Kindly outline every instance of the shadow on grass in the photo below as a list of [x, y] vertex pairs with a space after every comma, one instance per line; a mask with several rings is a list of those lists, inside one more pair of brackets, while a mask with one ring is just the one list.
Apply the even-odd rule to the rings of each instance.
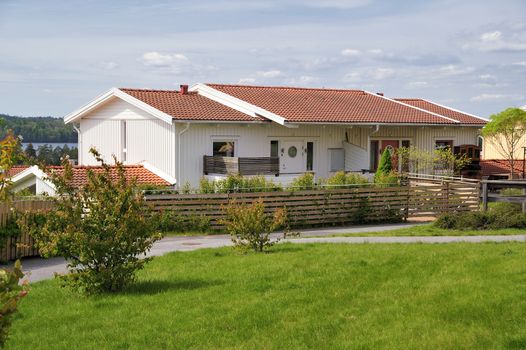
[[127, 288], [124, 293], [126, 294], [149, 295], [170, 291], [177, 291], [192, 290], [224, 284], [224, 282], [220, 280], [209, 280], [187, 279], [182, 279], [175, 281], [154, 280], [152, 281], [139, 281], [134, 283]]
[[517, 339], [513, 339], [507, 342], [506, 347], [508, 349], [526, 349], [526, 338], [519, 338]]

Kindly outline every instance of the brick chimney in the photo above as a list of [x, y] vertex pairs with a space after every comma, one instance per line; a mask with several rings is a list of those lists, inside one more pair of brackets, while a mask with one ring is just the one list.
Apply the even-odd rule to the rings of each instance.
[[180, 94], [186, 95], [187, 93], [188, 95], [188, 85], [180, 85]]

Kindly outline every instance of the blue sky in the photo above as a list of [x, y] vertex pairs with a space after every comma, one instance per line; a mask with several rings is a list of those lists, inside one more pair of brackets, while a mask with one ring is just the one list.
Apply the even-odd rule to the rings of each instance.
[[48, 1], [0, 0], [0, 113], [28, 116], [63, 116], [112, 87], [175, 89], [181, 84], [208, 82], [318, 87], [357, 88], [386, 94], [391, 97], [422, 97], [485, 117], [507, 107], [526, 105], [526, 0], [489, 1], [485, 0], [390, 1], [370, 0], [290, 0], [268, 1], [228, 0], [181, 1], [90, 0]]

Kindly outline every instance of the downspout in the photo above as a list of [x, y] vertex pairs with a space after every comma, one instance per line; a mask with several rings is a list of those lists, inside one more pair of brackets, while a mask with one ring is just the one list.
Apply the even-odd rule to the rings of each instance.
[[177, 168], [177, 184], [176, 182], [177, 188], [181, 188], [180, 180], [181, 178], [181, 137], [190, 127], [190, 123], [186, 123], [186, 124], [185, 128], [178, 133], [178, 149]]
[[81, 165], [82, 165], [81, 154], [82, 154], [81, 149], [82, 151], [82, 135], [80, 129], [74, 124], [72, 124], [73, 127], [76, 132], [77, 132], [78, 136], [78, 164]]

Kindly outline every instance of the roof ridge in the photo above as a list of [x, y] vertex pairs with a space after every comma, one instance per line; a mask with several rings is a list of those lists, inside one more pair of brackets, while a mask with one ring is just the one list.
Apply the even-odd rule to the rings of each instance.
[[[117, 89], [124, 91], [129, 91], [148, 92], [160, 92], [173, 93], [180, 94], [180, 90], [170, 89], [155, 89], [137, 88], [122, 88], [122, 87]], [[195, 92], [189, 90], [187, 94], [195, 94]]]
[[330, 88], [303, 87], [285, 86], [260, 85], [254, 85], [232, 84], [208, 83], [204, 83], [205, 85], [210, 86], [236, 87], [251, 88], [269, 88], [274, 89], [305, 90], [328, 91], [354, 92], [360, 92], [365, 94], [365, 90], [357, 89]]

